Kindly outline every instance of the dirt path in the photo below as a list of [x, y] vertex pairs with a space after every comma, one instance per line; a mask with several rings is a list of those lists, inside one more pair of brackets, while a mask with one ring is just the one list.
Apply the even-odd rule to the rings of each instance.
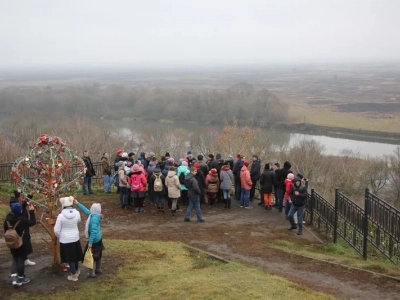
[[[111, 239], [119, 238], [151, 240], [180, 241], [216, 254], [231, 260], [235, 260], [260, 267], [271, 273], [288, 278], [292, 281], [315, 290], [325, 292], [343, 299], [399, 299], [400, 283], [383, 278], [379, 278], [367, 273], [319, 262], [283, 252], [268, 247], [268, 241], [279, 239], [295, 239], [307, 244], [320, 243], [317, 239], [305, 229], [303, 236], [298, 236], [293, 232], [288, 232], [288, 221], [275, 210], [271, 211], [266, 211], [254, 203], [254, 208], [249, 210], [240, 208], [235, 201], [232, 210], [227, 210], [222, 207], [209, 208], [203, 207], [203, 213], [206, 223], [196, 223], [194, 214], [190, 223], [183, 222], [183, 212], [179, 212], [177, 217], [172, 217], [167, 213], [157, 213], [152, 206], [148, 205], [148, 213], [139, 215], [130, 210], [121, 210], [117, 204], [116, 198], [113, 194], [109, 199], [103, 197], [99, 199], [102, 204], [105, 217], [103, 224], [104, 237]], [[43, 235], [42, 229], [38, 227], [33, 230], [33, 236], [35, 253], [31, 256], [33, 260], [40, 262], [39, 266], [27, 267], [27, 273], [34, 278], [39, 274], [43, 274], [43, 268], [46, 262], [50, 262], [48, 251], [40, 240]], [[66, 283], [65, 276], [60, 270], [58, 273], [50, 272], [45, 284], [40, 280], [33, 280], [29, 285], [29, 291], [44, 292], [46, 288], [51, 290]], [[9, 280], [9, 257], [4, 245], [0, 243], [0, 286], [2, 291], [12, 289]]]

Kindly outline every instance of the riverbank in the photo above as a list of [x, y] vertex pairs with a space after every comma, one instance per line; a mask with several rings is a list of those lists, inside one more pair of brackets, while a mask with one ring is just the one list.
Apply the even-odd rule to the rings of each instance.
[[389, 132], [375, 131], [366, 130], [360, 129], [355, 129], [339, 127], [334, 127], [318, 125], [306, 123], [279, 123], [274, 124], [270, 124], [270, 128], [298, 133], [317, 135], [325, 135], [330, 137], [350, 139], [352, 140], [385, 143], [397, 145], [400, 145], [400, 133]]

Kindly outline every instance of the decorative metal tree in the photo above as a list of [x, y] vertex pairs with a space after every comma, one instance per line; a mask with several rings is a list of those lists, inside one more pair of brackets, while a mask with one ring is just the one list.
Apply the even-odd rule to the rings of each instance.
[[[28, 200], [44, 210], [38, 223], [43, 226], [51, 237], [50, 241], [44, 240], [52, 247], [53, 257], [53, 265], [60, 264], [58, 240], [54, 233], [55, 218], [57, 214], [57, 200], [62, 196], [74, 195], [81, 189], [83, 176], [85, 171], [85, 165], [82, 159], [74, 154], [59, 137], [43, 134], [29, 149], [27, 155], [16, 160], [12, 168], [12, 176], [21, 190], [21, 195], [26, 199], [31, 195], [39, 195]], [[47, 224], [43, 221], [44, 214], [47, 214], [46, 218]]]

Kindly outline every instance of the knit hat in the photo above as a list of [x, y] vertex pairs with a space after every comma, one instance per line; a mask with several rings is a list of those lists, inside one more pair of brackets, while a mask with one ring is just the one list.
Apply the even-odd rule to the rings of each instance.
[[125, 166], [129, 167], [129, 168], [134, 164], [130, 161], [126, 161], [125, 164]]
[[121, 156], [124, 151], [122, 149], [118, 149], [120, 150], [117, 150], [117, 155], [120, 156]]
[[289, 173], [287, 176], [287, 179], [292, 180], [295, 178], [294, 174], [293, 173]]
[[193, 166], [197, 169], [201, 169], [199, 168], [201, 167], [199, 163], [195, 163]]
[[182, 162], [184, 162], [188, 163], [188, 159], [184, 158], [183, 160], [182, 158]]
[[153, 152], [149, 152], [149, 156], [151, 157], [155, 156], [155, 153]]
[[153, 172], [154, 173], [161, 173], [161, 169], [158, 167], [156, 167]]
[[303, 179], [304, 177], [301, 173], [297, 173], [296, 177], [299, 177], [297, 178]]
[[128, 157], [131, 157], [135, 155], [135, 153], [134, 152], [130, 152], [129, 154], [128, 152]]
[[164, 156], [166, 157], [170, 157], [170, 156], [169, 152], [166, 152]]
[[129, 153], [123, 152], [121, 156], [121, 157], [128, 158], [128, 154]]
[[72, 196], [68, 196], [70, 197], [61, 197], [59, 200], [61, 204], [61, 205], [63, 208], [66, 207], [70, 207], [72, 206], [74, 202], [74, 197]]
[[140, 170], [140, 169], [138, 164], [134, 164], [132, 167], [132, 171], [135, 172]]
[[213, 175], [217, 174], [217, 170], [214, 168], [212, 169], [211, 169], [209, 173], [211, 174], [215, 174]]
[[249, 162], [247, 161], [245, 161], [244, 164], [244, 166], [248, 167], [249, 166]]
[[171, 157], [167, 159], [167, 162], [172, 163], [176, 162], [173, 160], [175, 159]]
[[11, 211], [13, 214], [17, 214], [22, 212], [22, 205], [19, 203], [13, 203], [10, 205]]
[[192, 153], [189, 149], [187, 152], [187, 155], [193, 154]]
[[118, 167], [120, 168], [124, 166], [125, 166], [125, 162], [123, 161], [119, 161], [117, 164]]
[[181, 164], [183, 166], [188, 166], [188, 162], [185, 160], [183, 160]]

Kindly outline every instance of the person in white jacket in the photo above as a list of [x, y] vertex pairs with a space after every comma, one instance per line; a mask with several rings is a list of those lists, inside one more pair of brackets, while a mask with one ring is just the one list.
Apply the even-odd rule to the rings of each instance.
[[62, 212], [58, 215], [54, 229], [54, 234], [58, 237], [60, 244], [60, 255], [62, 262], [68, 263], [70, 267], [71, 275], [66, 278], [70, 281], [77, 281], [80, 273], [79, 268], [79, 261], [83, 261], [83, 256], [82, 249], [79, 238], [78, 224], [81, 220], [80, 213], [73, 207], [74, 197], [70, 196], [71, 197], [63, 197], [59, 199], [62, 207]]

